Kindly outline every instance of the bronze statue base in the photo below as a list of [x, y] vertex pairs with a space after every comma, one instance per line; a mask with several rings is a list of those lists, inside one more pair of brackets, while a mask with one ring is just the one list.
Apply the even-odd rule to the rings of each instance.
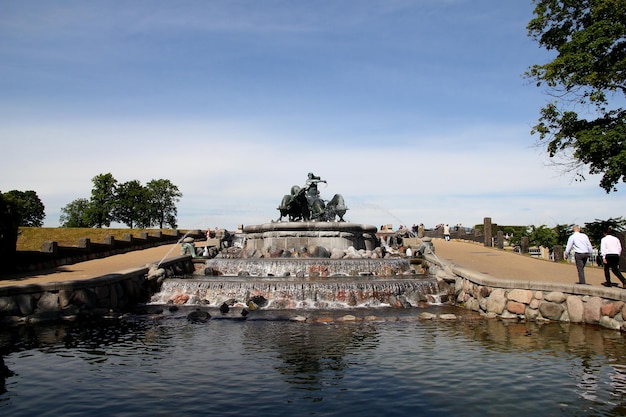
[[246, 249], [253, 250], [266, 250], [270, 248], [276, 248], [286, 250], [291, 250], [316, 246], [321, 246], [329, 250], [336, 249], [344, 250], [353, 247], [357, 250], [373, 250], [377, 245], [376, 226], [345, 222], [309, 222], [276, 222], [247, 226], [243, 230], [246, 236]]

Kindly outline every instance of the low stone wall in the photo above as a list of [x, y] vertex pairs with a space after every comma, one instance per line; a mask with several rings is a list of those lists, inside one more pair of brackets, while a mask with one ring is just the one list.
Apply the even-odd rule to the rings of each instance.
[[30, 272], [65, 265], [69, 265], [89, 260], [102, 258], [132, 251], [150, 248], [178, 241], [182, 236], [186, 236], [201, 240], [206, 239], [206, 235], [199, 230], [192, 230], [185, 234], [173, 229], [170, 234], [164, 234], [159, 231], [150, 234], [143, 232], [136, 236], [127, 233], [122, 239], [116, 239], [112, 236], [106, 236], [102, 243], [93, 242], [87, 238], [78, 239], [77, 246], [62, 246], [53, 241], [44, 241], [40, 251], [16, 251], [14, 261], [14, 271], [0, 271], [0, 275], [4, 272]]
[[454, 298], [458, 306], [478, 312], [487, 317], [506, 319], [536, 321], [553, 321], [589, 324], [626, 332], [626, 293], [623, 289], [539, 282], [499, 279], [464, 268], [442, 264], [436, 256], [427, 254], [424, 259], [429, 265], [430, 271], [435, 273], [438, 277], [454, 285]]
[[84, 318], [115, 317], [136, 307], [138, 303], [146, 302], [158, 288], [162, 278], [192, 273], [195, 270], [190, 256], [181, 256], [165, 261], [160, 265], [160, 269], [145, 267], [126, 270], [86, 280], [38, 284], [19, 285], [0, 288], [0, 324], [17, 324], [64, 320], [75, 320]]

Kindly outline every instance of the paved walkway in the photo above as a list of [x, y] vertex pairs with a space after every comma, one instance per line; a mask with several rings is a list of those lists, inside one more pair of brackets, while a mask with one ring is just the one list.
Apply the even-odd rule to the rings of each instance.
[[[488, 247], [481, 244], [463, 241], [446, 241], [442, 239], [434, 239], [435, 254], [440, 260], [497, 278], [514, 280], [537, 281], [565, 284], [573, 284], [578, 282], [576, 265], [572, 263], [555, 263], [555, 262]], [[595, 286], [599, 286], [605, 281], [603, 269], [588, 262], [585, 271], [586, 282]], [[612, 281], [619, 283], [617, 277], [612, 277]]]
[[23, 273], [6, 276], [0, 276], [0, 287], [16, 285], [35, 284], [80, 280], [84, 280], [122, 271], [125, 270], [143, 267], [151, 263], [157, 263], [166, 258], [176, 257], [181, 255], [181, 248], [180, 244], [169, 244], [152, 248], [125, 253], [104, 258], [87, 261], [46, 270], [37, 271], [30, 273]]
[[[510, 252], [486, 247], [480, 244], [462, 241], [454, 241], [447, 242], [442, 239], [434, 239], [435, 254], [440, 260], [497, 278], [530, 281], [538, 281], [568, 284], [577, 283], [577, 272], [574, 264], [556, 263]], [[89, 279], [108, 274], [139, 267], [158, 262], [165, 258], [177, 257], [181, 254], [180, 245], [166, 245], [148, 249], [60, 267], [51, 270], [8, 276], [0, 276], [0, 286], [6, 286]], [[589, 284], [597, 286], [604, 282], [603, 269], [595, 266], [586, 266], [586, 279]], [[619, 282], [616, 278], [612, 277], [612, 282]]]

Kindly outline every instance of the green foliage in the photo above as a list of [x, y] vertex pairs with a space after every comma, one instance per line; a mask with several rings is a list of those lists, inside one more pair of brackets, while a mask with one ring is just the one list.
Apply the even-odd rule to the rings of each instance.
[[622, 0], [535, 0], [534, 17], [527, 26], [529, 35], [547, 50], [556, 52], [556, 57], [550, 62], [530, 67], [525, 76], [536, 81], [537, 86], [542, 86], [557, 99], [542, 108], [538, 124], [532, 128], [532, 134], [539, 134], [540, 142], [545, 144], [550, 157], [563, 156], [569, 161], [566, 165], [567, 169], [576, 172], [579, 179], [585, 179], [582, 170], [586, 166], [591, 174], [603, 174], [599, 185], [607, 192], [616, 191], [617, 182], [626, 182], [626, 110], [617, 106], [611, 108], [609, 99], [614, 99], [614, 103], [622, 103], [626, 90], [626, 3]]
[[519, 245], [522, 237], [527, 235], [527, 226], [502, 226], [498, 228], [506, 235], [509, 234], [509, 241], [511, 245]]
[[[530, 246], [543, 246], [551, 249], [557, 245], [565, 246], [569, 237], [573, 232], [573, 224], [561, 224], [549, 229], [546, 225], [536, 226], [532, 225], [528, 226], [505, 226], [498, 228], [505, 233], [514, 236], [510, 240], [511, 244], [516, 245], [520, 243], [522, 237], [528, 237]], [[595, 246], [599, 246], [600, 240], [603, 236], [603, 232], [610, 228], [618, 232], [622, 232], [626, 230], [626, 221], [620, 217], [616, 218], [610, 218], [607, 220], [601, 220], [597, 219], [593, 222], [585, 223], [580, 230], [589, 236], [591, 243]]]
[[606, 220], [601, 220], [597, 219], [593, 222], [585, 223], [583, 230], [589, 237], [591, 242], [595, 246], [599, 246], [602, 238], [605, 231], [611, 229], [617, 232], [623, 232], [626, 228], [626, 220], [622, 219], [622, 216], [617, 218], [610, 218]]
[[111, 173], [96, 175], [92, 180], [94, 186], [91, 192], [90, 204], [85, 215], [87, 223], [99, 228], [108, 227], [114, 219], [113, 214], [113, 210], [115, 202], [115, 195], [117, 184], [117, 180], [113, 177]]
[[25, 191], [12, 190], [4, 194], [4, 199], [14, 205], [19, 218], [19, 226], [28, 227], [41, 227], [45, 218], [45, 209], [44, 205], [38, 196], [36, 192], [31, 190]]
[[549, 228], [545, 225], [537, 226], [530, 226], [528, 235], [529, 239], [529, 244], [532, 246], [542, 246], [547, 248], [551, 248], [556, 245], [558, 236], [556, 230], [553, 228]]
[[555, 227], [556, 239], [556, 244], [559, 245], [566, 246], [569, 235], [571, 235], [573, 226], [572, 224], [567, 225], [565, 224], [560, 224], [562, 225], [558, 225]]
[[115, 220], [126, 225], [130, 228], [137, 227], [145, 228], [150, 226], [150, 205], [148, 191], [141, 184], [138, 180], [132, 180], [118, 185], [115, 198], [115, 205], [113, 209], [113, 216]]
[[65, 227], [94, 227], [101, 228], [105, 226], [110, 226], [111, 222], [119, 222], [125, 224], [130, 228], [149, 228], [157, 225], [161, 230], [166, 224], [173, 228], [177, 228], [177, 211], [176, 204], [182, 196], [178, 188], [168, 180], [160, 179], [151, 181], [144, 187], [137, 179], [120, 184], [110, 173], [98, 175], [92, 179], [94, 186], [91, 193], [91, 199], [77, 199], [67, 205], [62, 209], [61, 224]]
[[89, 200], [85, 198], [79, 198], [69, 203], [63, 208], [61, 209], [62, 213], [60, 217], [60, 222], [62, 227], [82, 228], [94, 226], [88, 222], [87, 214], [89, 207]]
[[151, 224], [163, 228], [166, 224], [173, 228], [177, 228], [176, 221], [177, 211], [176, 204], [182, 196], [182, 194], [177, 187], [168, 180], [162, 179], [157, 180], [152, 180], [146, 184], [150, 201], [151, 217]]
[[5, 269], [10, 270], [13, 265], [10, 263], [14, 262], [17, 242], [20, 217], [18, 208], [14, 202], [6, 199], [2, 193], [0, 193], [0, 259], [2, 259], [4, 263], [3, 265]]

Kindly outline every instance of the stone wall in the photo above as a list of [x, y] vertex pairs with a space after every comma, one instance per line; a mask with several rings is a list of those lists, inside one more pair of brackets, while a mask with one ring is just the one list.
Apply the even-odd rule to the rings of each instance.
[[108, 317], [116, 317], [134, 308], [140, 303], [146, 302], [158, 288], [162, 279], [167, 277], [193, 273], [194, 267], [190, 256], [181, 256], [164, 261], [159, 267], [144, 267], [131, 269], [86, 280], [51, 283], [20, 285], [0, 287], [0, 324], [16, 324], [63, 320], [71, 320]]
[[170, 233], [166, 234], [156, 231], [152, 235], [142, 231], [137, 237], [127, 233], [122, 239], [116, 239], [112, 236], [106, 236], [102, 243], [93, 242], [87, 238], [79, 239], [76, 246], [62, 246], [53, 241], [44, 241], [40, 251], [17, 251], [14, 259], [15, 271], [0, 271], [1, 272], [29, 272], [73, 264], [85, 261], [148, 248], [176, 242], [183, 236], [187, 236], [202, 240], [206, 238], [206, 234], [199, 230], [192, 230], [185, 234], [173, 229]]
[[486, 317], [516, 320], [539, 321], [553, 321], [589, 324], [626, 332], [626, 291], [618, 288], [611, 288], [551, 283], [510, 280], [496, 278], [460, 267], [444, 265], [433, 255], [424, 255], [431, 271], [436, 273], [438, 277], [454, 285], [451, 291], [458, 306], [478, 312]]

